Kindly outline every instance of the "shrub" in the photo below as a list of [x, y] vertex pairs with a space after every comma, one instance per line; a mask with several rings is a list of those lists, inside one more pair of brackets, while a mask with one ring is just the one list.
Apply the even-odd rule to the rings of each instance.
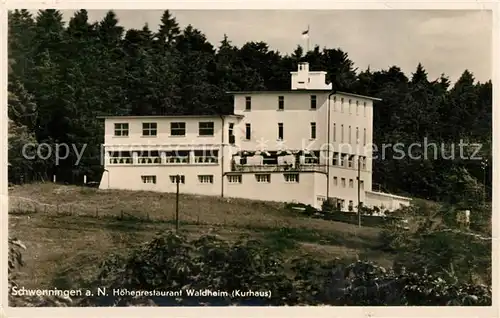
[[231, 293], [237, 290], [246, 291], [250, 290], [270, 292], [264, 297], [188, 297], [184, 294], [179, 297], [154, 297], [110, 296], [103, 298], [85, 298], [80, 305], [120, 306], [131, 305], [149, 305], [154, 304], [163, 306], [188, 305], [329, 305], [484, 305], [491, 303], [491, 287], [446, 281], [438, 276], [422, 275], [402, 270], [387, 270], [373, 263], [360, 261], [351, 264], [338, 258], [328, 262], [317, 261], [309, 257], [293, 260], [289, 264], [270, 251], [259, 241], [241, 241], [231, 244], [211, 236], [204, 236], [196, 240], [189, 241], [183, 236], [168, 232], [161, 234], [148, 244], [133, 252], [124, 260], [118, 260], [114, 257], [101, 265], [101, 271], [94, 285], [112, 288], [125, 288], [129, 290], [221, 290]]
[[322, 212], [337, 212], [338, 210], [337, 205], [335, 204], [333, 199], [329, 198], [324, 201], [323, 201], [321, 209]]
[[[277, 305], [458, 305], [491, 306], [491, 286], [447, 281], [436, 275], [414, 273], [404, 269], [388, 270], [370, 262], [358, 261], [351, 263], [337, 258], [326, 262], [307, 257], [293, 260], [289, 263], [272, 253], [259, 241], [240, 241], [230, 244], [213, 236], [203, 236], [198, 239], [189, 241], [183, 236], [167, 231], [160, 234], [150, 242], [135, 250], [125, 257], [112, 255], [102, 263], [93, 283], [89, 287], [106, 287], [110, 292], [107, 297], [87, 297], [74, 300], [73, 304], [80, 306], [117, 306], [158, 305], [162, 306], [239, 305], [254, 306]], [[262, 292], [262, 295], [234, 297], [215, 296], [211, 297], [188, 297], [184, 294], [178, 297], [147, 295], [128, 295], [112, 294], [111, 289], [134, 291], [147, 291], [204, 290], [233, 292], [237, 290]], [[56, 297], [15, 297], [10, 296], [10, 306], [66, 306], [72, 300], [57, 301]], [[18, 247], [23, 247], [15, 240], [9, 239], [10, 250], [9, 259], [9, 287], [15, 285], [15, 272], [22, 260]]]

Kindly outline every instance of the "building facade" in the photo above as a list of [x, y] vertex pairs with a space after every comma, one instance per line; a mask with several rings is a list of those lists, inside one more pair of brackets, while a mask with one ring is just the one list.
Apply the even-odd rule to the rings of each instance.
[[358, 204], [377, 206], [391, 210], [397, 209], [401, 204], [408, 206], [410, 199], [372, 191], [373, 103], [377, 98], [332, 91], [331, 84], [325, 84], [326, 72], [310, 72], [308, 63], [300, 63], [297, 72], [291, 72], [291, 91], [264, 91], [228, 92], [234, 96], [234, 114], [219, 116], [167, 116], [105, 117], [104, 170], [100, 186], [104, 188], [172, 192], [176, 190], [176, 176], [180, 175], [180, 192], [187, 193], [272, 201], [299, 202], [320, 208], [326, 198], [330, 198], [344, 211], [356, 211]]

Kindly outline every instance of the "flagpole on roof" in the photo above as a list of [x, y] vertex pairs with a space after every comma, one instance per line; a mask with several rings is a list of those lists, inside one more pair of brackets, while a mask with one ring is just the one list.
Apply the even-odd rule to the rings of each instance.
[[310, 48], [310, 42], [309, 29], [309, 25], [308, 23], [307, 34], [307, 52], [305, 53], [309, 52]]
[[302, 36], [307, 39], [306, 50], [307, 48], [306, 55], [308, 51], [309, 52], [310, 47], [308, 46], [310, 46], [309, 33], [309, 26], [308, 24], [307, 30], [306, 30], [302, 32]]

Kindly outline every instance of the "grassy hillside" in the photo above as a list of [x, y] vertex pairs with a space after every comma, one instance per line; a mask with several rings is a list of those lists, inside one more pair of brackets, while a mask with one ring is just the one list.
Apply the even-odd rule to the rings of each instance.
[[[59, 185], [49, 183], [13, 187], [9, 193], [9, 235], [21, 238], [27, 248], [24, 258], [26, 263], [18, 283], [27, 288], [40, 288], [49, 287], [68, 288], [83, 283], [94, 274], [99, 263], [112, 253], [123, 253], [153, 238], [155, 233], [175, 228], [174, 222], [175, 208], [175, 195], [147, 192], [114, 191]], [[291, 215], [282, 208], [284, 204], [188, 195], [181, 195], [179, 208], [181, 223], [180, 230], [189, 237], [196, 238], [204, 234], [212, 233], [225, 240], [234, 241], [242, 236], [261, 239], [271, 248], [285, 257], [293, 257], [308, 254], [320, 259], [337, 257], [354, 259], [358, 257], [374, 261], [386, 266], [392, 264], [392, 256], [379, 251], [378, 229], [295, 216]]]

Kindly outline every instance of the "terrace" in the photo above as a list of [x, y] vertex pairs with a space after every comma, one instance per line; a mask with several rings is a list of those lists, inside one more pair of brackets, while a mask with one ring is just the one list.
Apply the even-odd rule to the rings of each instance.
[[231, 171], [236, 172], [317, 172], [326, 173], [328, 167], [324, 164], [320, 164], [319, 151], [308, 152], [304, 151], [290, 152], [292, 151], [266, 151], [248, 152], [246, 151], [234, 156], [231, 163]]

